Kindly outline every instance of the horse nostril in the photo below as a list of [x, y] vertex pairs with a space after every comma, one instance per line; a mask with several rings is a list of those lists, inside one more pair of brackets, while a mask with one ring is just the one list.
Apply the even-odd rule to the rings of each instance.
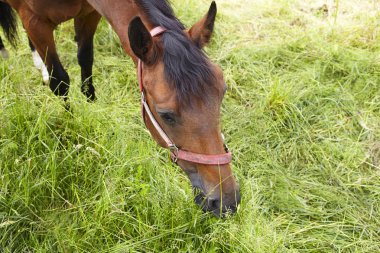
[[196, 204], [201, 207], [204, 211], [212, 211], [219, 210], [220, 206], [220, 200], [216, 199], [211, 199], [204, 196], [203, 192], [198, 192], [200, 193], [196, 194], [194, 199]]
[[203, 211], [207, 212], [211, 212], [216, 216], [222, 218], [227, 217], [227, 214], [233, 214], [237, 212], [238, 206], [240, 203], [241, 199], [239, 190], [236, 191], [234, 195], [230, 196], [229, 197], [225, 196], [222, 198], [210, 198], [206, 197], [202, 190], [196, 187], [193, 188], [195, 196], [194, 200], [196, 204], [201, 207]]
[[197, 188], [194, 188], [194, 192], [195, 196], [194, 200], [197, 205], [203, 207], [205, 206], [205, 202], [206, 202], [205, 196], [201, 190]]
[[220, 206], [220, 201], [217, 199], [208, 199], [208, 210], [211, 211], [218, 209]]

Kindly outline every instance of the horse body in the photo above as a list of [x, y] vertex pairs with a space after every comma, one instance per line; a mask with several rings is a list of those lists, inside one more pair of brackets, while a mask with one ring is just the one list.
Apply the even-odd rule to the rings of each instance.
[[[22, 12], [26, 12], [33, 13], [36, 18], [38, 16], [44, 19], [54, 25], [59, 25], [59, 24], [77, 16], [84, 15], [88, 14], [94, 10], [85, 0], [42, 0], [38, 1], [30, 0], [6, 0], [10, 5], [21, 14]], [[35, 18], [32, 15], [31, 19]], [[25, 22], [22, 23], [25, 25]]]
[[93, 36], [101, 16], [85, 0], [7, 0], [7, 2], [12, 8], [16, 10], [20, 17], [24, 27], [33, 46], [44, 61], [50, 76], [50, 89], [57, 95], [63, 96], [67, 100], [70, 81], [69, 77], [62, 65], [57, 54], [53, 33], [54, 29], [61, 23], [74, 18], [76, 37], [78, 44], [78, 62], [81, 67], [82, 79], [82, 92], [91, 100], [95, 100], [95, 95], [94, 88], [92, 84], [93, 43]]
[[[175, 141], [177, 149], [192, 154], [205, 154], [204, 157], [220, 156], [225, 150], [220, 125], [220, 107], [226, 88], [221, 69], [207, 58], [201, 50], [209, 41], [212, 33], [216, 14], [216, 6], [213, 2], [207, 14], [187, 32], [184, 27], [175, 16], [166, 0], [156, 1], [135, 0], [6, 0], [17, 11], [32, 43], [45, 63], [50, 75], [50, 88], [57, 95], [67, 98], [70, 80], [59, 59], [54, 42], [53, 31], [57, 25], [74, 17], [75, 35], [78, 46], [78, 61], [81, 68], [82, 82], [82, 91], [90, 101], [95, 99], [95, 90], [92, 83], [93, 45], [93, 37], [101, 17], [104, 16], [117, 34], [126, 53], [130, 55], [136, 64], [139, 58], [143, 64], [141, 70], [145, 74], [140, 76], [143, 96], [153, 118], [143, 116], [146, 125], [155, 140], [162, 146], [168, 148], [168, 143], [164, 141], [157, 128], [152, 122], [154, 118], [170, 139]], [[230, 210], [235, 211], [240, 200], [239, 188], [236, 182], [229, 164], [206, 164], [180, 158], [177, 163], [187, 174], [194, 188], [199, 188], [201, 192], [196, 198], [196, 202], [205, 210], [212, 211], [219, 216]], [[158, 36], [152, 36], [149, 31], [156, 27], [163, 27], [166, 31]]]

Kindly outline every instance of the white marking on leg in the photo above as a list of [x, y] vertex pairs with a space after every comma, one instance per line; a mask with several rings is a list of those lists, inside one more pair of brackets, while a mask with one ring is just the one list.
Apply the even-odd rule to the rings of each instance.
[[36, 68], [41, 71], [43, 82], [46, 84], [48, 84], [49, 80], [49, 74], [45, 65], [41, 58], [36, 50], [33, 50], [32, 53], [33, 62]]
[[41, 70], [43, 68], [44, 64], [42, 60], [37, 51], [33, 50], [32, 53], [33, 62], [35, 66], [38, 70]]
[[9, 55], [8, 50], [7, 52], [6, 48], [2, 48], [0, 51], [1, 51], [2, 56], [4, 59], [8, 59]]
[[43, 82], [46, 84], [50, 83], [49, 82], [49, 74], [47, 69], [45, 65], [43, 65], [41, 72], [43, 78]]

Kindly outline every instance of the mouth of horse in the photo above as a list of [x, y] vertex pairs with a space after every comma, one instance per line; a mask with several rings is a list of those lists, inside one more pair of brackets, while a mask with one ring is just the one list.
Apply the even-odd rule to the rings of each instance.
[[225, 218], [228, 214], [232, 214], [236, 213], [238, 206], [240, 202], [240, 194], [238, 189], [234, 196], [228, 196], [230, 197], [225, 196], [221, 197], [208, 194], [204, 185], [204, 183], [201, 177], [198, 173], [195, 167], [187, 167], [186, 173], [189, 178], [192, 185], [195, 203], [205, 212], [211, 212], [217, 217], [221, 218]]
[[205, 212], [209, 212], [213, 213], [216, 217], [222, 218], [226, 218], [227, 214], [232, 214], [236, 213], [238, 204], [240, 203], [240, 196], [238, 196], [232, 205], [228, 206], [222, 205], [221, 201], [218, 199], [214, 199], [206, 197], [201, 188], [193, 187], [194, 195], [195, 195], [194, 200], [197, 205]]

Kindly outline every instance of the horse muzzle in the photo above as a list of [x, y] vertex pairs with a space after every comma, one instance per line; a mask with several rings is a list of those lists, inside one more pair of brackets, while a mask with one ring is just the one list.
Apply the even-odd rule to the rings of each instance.
[[201, 207], [204, 212], [212, 212], [216, 216], [220, 218], [225, 218], [229, 214], [234, 214], [237, 210], [241, 200], [239, 187], [234, 193], [229, 196], [226, 195], [218, 197], [206, 197], [202, 190], [195, 189], [196, 194], [194, 199], [196, 204]]

